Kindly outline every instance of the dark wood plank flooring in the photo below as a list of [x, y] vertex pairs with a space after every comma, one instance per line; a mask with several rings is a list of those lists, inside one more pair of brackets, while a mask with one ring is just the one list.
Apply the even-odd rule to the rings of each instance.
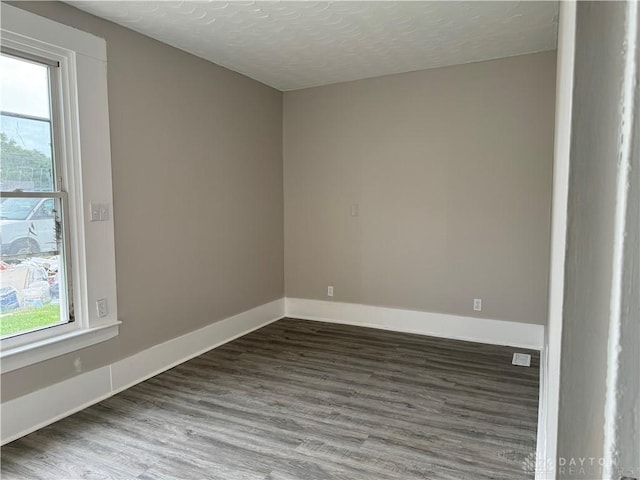
[[326, 479], [533, 479], [523, 468], [523, 460], [535, 450], [538, 394], [539, 356], [533, 352], [531, 369], [511, 366], [511, 356], [515, 349], [325, 323], [284, 319], [196, 358], [87, 409], [2, 447], [2, 479], [141, 479], [305, 480]]

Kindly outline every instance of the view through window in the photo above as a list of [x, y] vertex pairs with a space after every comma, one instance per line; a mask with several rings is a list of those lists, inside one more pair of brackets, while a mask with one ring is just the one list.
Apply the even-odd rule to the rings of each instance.
[[56, 114], [55, 92], [57, 65], [44, 59], [2, 51], [0, 58], [0, 188], [1, 192], [0, 217], [0, 336], [4, 338], [66, 323], [74, 320], [69, 295], [68, 256], [65, 252], [65, 224], [66, 194], [62, 189], [55, 150], [57, 121]]

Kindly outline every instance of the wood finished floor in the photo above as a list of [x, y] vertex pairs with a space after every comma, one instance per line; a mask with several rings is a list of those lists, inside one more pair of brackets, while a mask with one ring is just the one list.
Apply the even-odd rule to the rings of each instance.
[[87, 409], [3, 447], [1, 471], [2, 479], [221, 479], [226, 480], [407, 479], [533, 479], [522, 468], [524, 459], [535, 450], [538, 392], [539, 355], [533, 354], [531, 368], [513, 367], [510, 362], [514, 349], [324, 323], [284, 319], [196, 358]]

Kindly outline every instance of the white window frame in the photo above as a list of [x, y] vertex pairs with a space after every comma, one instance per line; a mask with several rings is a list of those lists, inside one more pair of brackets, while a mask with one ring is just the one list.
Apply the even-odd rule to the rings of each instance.
[[[108, 340], [118, 335], [118, 326], [115, 263], [115, 251], [112, 215], [100, 222], [91, 222], [88, 216], [91, 203], [112, 206], [111, 163], [106, 68], [107, 64], [105, 40], [3, 3], [1, 3], [0, 43], [15, 51], [46, 58], [59, 62], [58, 98], [60, 103], [59, 122], [60, 140], [57, 150], [63, 184], [68, 194], [68, 218], [70, 235], [65, 239], [69, 246], [75, 321], [61, 325], [2, 339], [0, 343], [0, 370], [4, 373]], [[108, 315], [99, 318], [95, 302], [100, 299], [107, 299]]]

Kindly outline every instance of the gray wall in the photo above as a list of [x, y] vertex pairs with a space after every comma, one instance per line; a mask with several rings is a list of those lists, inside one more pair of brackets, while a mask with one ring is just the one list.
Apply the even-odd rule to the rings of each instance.
[[117, 279], [119, 315], [123, 322], [118, 338], [93, 347], [2, 375], [2, 401], [75, 375], [74, 360], [79, 357], [86, 370], [96, 368], [221, 319], [283, 296], [282, 94], [272, 88], [151, 39], [59, 3], [32, 2], [13, 4], [107, 39], [108, 77], [113, 181]]
[[[365, 80], [284, 93], [285, 234], [285, 288], [287, 297], [326, 299], [327, 285], [335, 285], [334, 300], [541, 324], [546, 322], [555, 90], [555, 51]], [[483, 298], [483, 312], [472, 311], [473, 298]], [[351, 216], [351, 204], [359, 204], [359, 216]]]
[[[640, 363], [638, 352], [638, 187], [637, 156], [632, 173], [630, 203], [624, 273], [615, 267], [614, 250], [621, 237], [615, 235], [615, 218], [619, 209], [617, 177], [626, 160], [620, 152], [624, 65], [628, 42], [625, 38], [625, 12], [628, 4], [621, 2], [580, 2], [577, 7], [576, 42], [570, 175], [569, 186], [567, 244], [559, 417], [558, 455], [568, 463], [563, 469], [561, 461], [558, 474], [562, 478], [609, 478], [598, 466], [581, 469], [567, 466], [571, 458], [593, 457], [598, 460], [605, 456], [605, 423], [607, 396], [607, 367], [620, 361], [619, 383], [609, 385], [611, 399], [618, 398], [623, 412], [608, 425], [635, 431], [635, 439], [628, 437], [621, 443], [627, 450], [619, 459], [638, 469], [638, 370]], [[612, 280], [619, 277], [625, 296], [621, 317], [612, 313]], [[610, 333], [617, 329], [623, 334], [621, 343], [610, 344]], [[613, 346], [617, 353], [607, 353]]]

